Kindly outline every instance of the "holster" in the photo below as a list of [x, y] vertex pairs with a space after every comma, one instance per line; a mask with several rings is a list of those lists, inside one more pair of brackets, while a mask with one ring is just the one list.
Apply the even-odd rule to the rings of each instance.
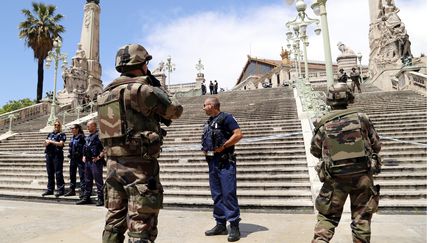
[[381, 158], [378, 154], [374, 153], [372, 153], [369, 157], [369, 162], [370, 170], [373, 175], [376, 175], [380, 173], [381, 172], [382, 162]]
[[141, 143], [141, 156], [146, 159], [151, 159], [160, 157], [159, 156], [161, 151], [162, 141], [160, 137], [156, 132], [150, 131], [145, 131], [140, 133]]

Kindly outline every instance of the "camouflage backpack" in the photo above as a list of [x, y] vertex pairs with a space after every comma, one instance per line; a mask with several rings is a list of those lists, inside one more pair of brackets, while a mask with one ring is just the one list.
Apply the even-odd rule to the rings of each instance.
[[316, 132], [321, 126], [324, 126], [324, 132], [323, 149], [327, 149], [328, 153], [329, 154], [323, 155], [326, 170], [332, 175], [347, 175], [360, 173], [368, 171], [368, 153], [365, 144], [365, 139], [361, 130], [361, 123], [358, 114], [358, 110], [345, 110], [341, 111], [334, 111], [323, 117], [320, 121], [316, 128]]

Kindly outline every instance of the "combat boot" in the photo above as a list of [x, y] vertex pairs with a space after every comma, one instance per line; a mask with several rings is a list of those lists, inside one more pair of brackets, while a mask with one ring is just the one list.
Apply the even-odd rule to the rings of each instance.
[[206, 237], [207, 236], [220, 235], [226, 235], [228, 232], [226, 226], [221, 224], [216, 224], [216, 226], [215, 226], [211, 229], [205, 232]]
[[104, 200], [102, 198], [98, 198], [96, 205], [97, 206], [104, 206]]
[[70, 189], [64, 196], [66, 197], [71, 196], [75, 196], [76, 194], [75, 189]]
[[76, 202], [76, 205], [79, 205], [92, 204], [91, 200], [89, 196], [84, 196], [82, 199]]
[[230, 227], [230, 232], [228, 236], [228, 241], [231, 242], [238, 241], [240, 238], [240, 234], [239, 225], [238, 223], [236, 224], [231, 224]]
[[48, 190], [41, 194], [43, 197], [49, 195], [53, 195], [54, 194], [53, 191], [50, 191]]

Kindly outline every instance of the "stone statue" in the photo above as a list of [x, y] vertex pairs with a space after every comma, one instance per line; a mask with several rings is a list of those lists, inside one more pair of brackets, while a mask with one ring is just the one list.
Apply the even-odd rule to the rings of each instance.
[[163, 73], [164, 68], [165, 64], [162, 60], [160, 63], [159, 61], [158, 67], [153, 70], [152, 73], [155, 74], [159, 74]]
[[282, 64], [287, 65], [289, 65], [290, 64], [289, 57], [290, 52], [282, 47], [280, 55], [282, 59]]
[[78, 47], [75, 55], [72, 59], [72, 64], [73, 68], [77, 68], [82, 69], [87, 71], [88, 67], [88, 65], [86, 57], [85, 52], [82, 48], [82, 44], [78, 43]]
[[338, 48], [341, 52], [340, 56], [347, 56], [356, 55], [355, 53], [352, 49], [348, 47], [344, 44], [340, 42], [337, 43]]
[[99, 4], [100, 1], [98, 0], [87, 0], [87, 3], [91, 3], [92, 2], [96, 4]]
[[198, 72], [198, 74], [197, 72], [198, 76], [203, 72], [200, 71], [204, 70], [204, 65], [202, 63], [201, 59], [199, 59], [198, 62], [195, 67]]

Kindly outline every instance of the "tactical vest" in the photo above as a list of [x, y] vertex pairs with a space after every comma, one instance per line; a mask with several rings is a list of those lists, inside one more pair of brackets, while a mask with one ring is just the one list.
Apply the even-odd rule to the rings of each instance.
[[361, 123], [358, 114], [358, 110], [346, 110], [342, 111], [335, 111], [322, 118], [316, 129], [318, 129], [322, 126], [324, 126], [323, 150], [326, 149], [329, 154], [323, 155], [326, 168], [331, 175], [347, 175], [356, 174], [368, 171], [369, 163], [368, 152], [366, 149], [365, 140], [361, 128]]
[[[221, 112], [218, 116], [213, 119], [208, 119], [204, 126], [202, 138], [202, 150], [206, 152], [210, 151], [214, 151], [215, 148], [220, 147], [232, 136], [232, 132], [224, 130], [224, 121], [228, 114], [224, 113], [225, 112]], [[234, 150], [230, 147], [225, 150]], [[226, 152], [231, 152], [227, 151], [223, 150]]]
[[159, 103], [169, 104], [169, 99], [168, 95], [159, 89], [148, 85], [148, 77], [143, 76], [133, 78], [125, 77], [121, 77], [112, 82], [98, 98], [99, 135], [101, 140], [106, 147], [108, 156], [141, 155], [145, 157], [158, 157], [162, 140], [160, 125], [154, 110]]

